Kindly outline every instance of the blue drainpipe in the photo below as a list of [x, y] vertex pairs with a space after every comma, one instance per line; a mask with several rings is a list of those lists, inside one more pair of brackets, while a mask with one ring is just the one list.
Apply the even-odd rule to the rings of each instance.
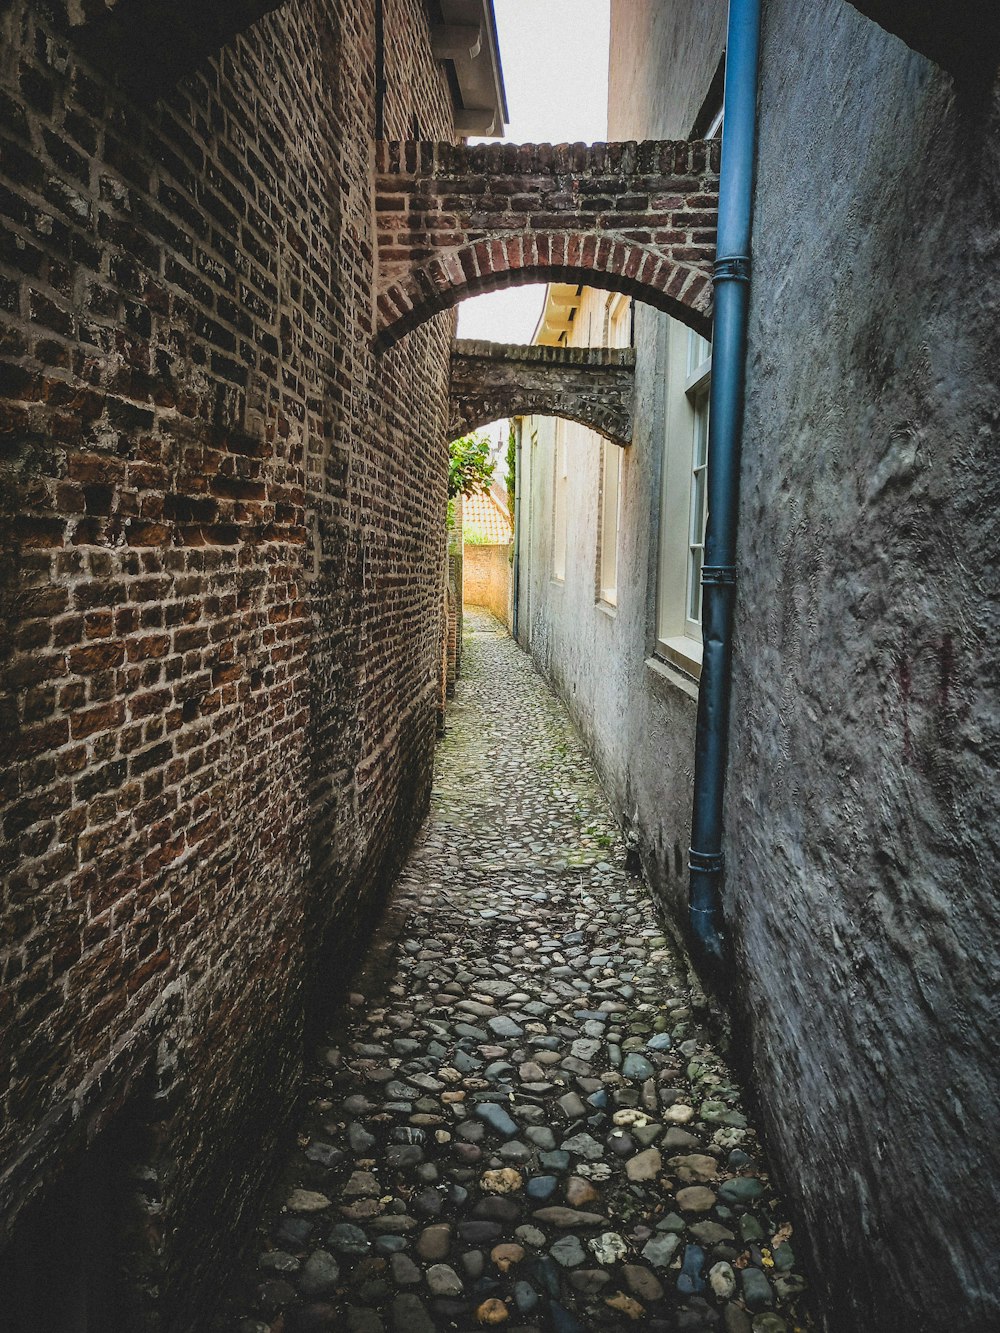
[[728, 743], [740, 448], [743, 419], [754, 163], [756, 143], [756, 98], [760, 27], [760, 0], [729, 0], [715, 287], [708, 460], [708, 510], [702, 583], [703, 660], [698, 703], [689, 893], [691, 928], [703, 961], [715, 970], [724, 958], [721, 894], [724, 861], [722, 849], [723, 795]]

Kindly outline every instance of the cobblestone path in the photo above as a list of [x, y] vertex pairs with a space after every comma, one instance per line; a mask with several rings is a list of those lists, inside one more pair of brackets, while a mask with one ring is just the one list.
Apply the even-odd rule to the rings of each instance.
[[491, 618], [467, 613], [464, 672], [439, 753], [432, 814], [397, 886], [365, 976], [311, 1068], [297, 1148], [260, 1232], [256, 1266], [247, 1268], [222, 1328], [229, 1332], [427, 1333], [504, 1324], [509, 1333], [632, 1329], [780, 1333], [809, 1327], [786, 1216], [772, 1189], [730, 1073], [700, 1030], [686, 967], [664, 937], [643, 883], [625, 874], [623, 843], [589, 762], [564, 713], [527, 658]]

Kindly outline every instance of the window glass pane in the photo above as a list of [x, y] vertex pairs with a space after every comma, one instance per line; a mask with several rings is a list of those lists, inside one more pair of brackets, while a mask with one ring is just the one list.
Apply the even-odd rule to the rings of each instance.
[[708, 360], [711, 354], [711, 342], [689, 329], [688, 343], [687, 366], [686, 372], [689, 377], [696, 371], [698, 367]]
[[708, 393], [699, 396], [695, 406], [694, 468], [702, 467], [707, 464], [708, 450], [708, 430], [709, 408]]
[[689, 540], [691, 547], [702, 545], [704, 532], [705, 516], [706, 469], [698, 468], [693, 475], [691, 507], [691, 522]]
[[702, 592], [701, 579], [703, 560], [703, 550], [701, 546], [691, 548], [689, 587], [688, 619], [696, 623], [701, 623]]

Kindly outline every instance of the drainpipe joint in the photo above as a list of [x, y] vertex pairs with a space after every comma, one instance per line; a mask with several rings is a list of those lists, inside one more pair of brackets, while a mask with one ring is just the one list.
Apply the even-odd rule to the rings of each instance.
[[714, 971], [720, 968], [724, 960], [725, 942], [720, 901], [720, 892], [724, 869], [724, 854], [720, 852], [704, 852], [691, 847], [689, 851], [690, 927], [701, 950], [702, 961]]
[[729, 281], [749, 283], [751, 275], [751, 261], [749, 255], [733, 255], [715, 258], [713, 269], [713, 281], [717, 285], [721, 282]]
[[701, 583], [703, 587], [736, 586], [736, 565], [727, 564], [725, 565], [705, 565], [702, 569]]

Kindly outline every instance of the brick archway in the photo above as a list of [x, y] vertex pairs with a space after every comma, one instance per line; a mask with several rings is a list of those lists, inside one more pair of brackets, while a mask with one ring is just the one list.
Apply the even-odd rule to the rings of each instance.
[[625, 448], [632, 439], [635, 353], [630, 349], [588, 348], [502, 344], [478, 341], [455, 341], [451, 358], [449, 438], [453, 439], [499, 419], [530, 415], [562, 417], [588, 427], [613, 443]]
[[569, 282], [624, 292], [666, 311], [705, 335], [711, 329], [711, 273], [717, 221], [719, 148], [717, 141], [656, 141], [639, 144], [454, 146], [450, 144], [385, 142], [378, 145], [376, 200], [379, 277], [376, 347], [389, 348], [418, 324], [474, 294], [535, 282]]
[[622, 449], [631, 443], [630, 437], [625, 439], [615, 424], [603, 416], [574, 410], [570, 407], [554, 408], [544, 395], [540, 394], [535, 399], [530, 396], [512, 396], [511, 401], [491, 411], [484, 409], [477, 413], [470, 413], [469, 417], [453, 418], [449, 428], [449, 439], [457, 439], [464, 435], [478, 430], [500, 420], [507, 420], [517, 417], [553, 417], [575, 422], [588, 428]]
[[193, 70], [205, 58], [213, 55], [273, 10], [279, 9], [286, 0], [214, 0], [209, 5], [200, 0], [171, 0], [170, 4], [152, 4], [143, 0], [52, 0], [52, 14], [81, 50], [97, 64], [120, 80], [133, 96], [145, 99], [157, 96]]

